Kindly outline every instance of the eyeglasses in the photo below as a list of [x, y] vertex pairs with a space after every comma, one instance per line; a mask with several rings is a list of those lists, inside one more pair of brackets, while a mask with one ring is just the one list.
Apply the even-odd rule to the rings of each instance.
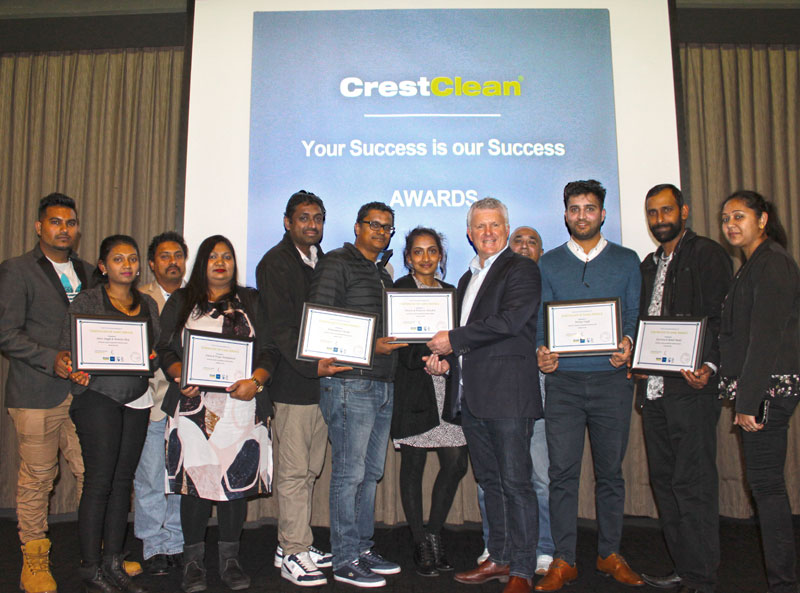
[[377, 231], [382, 229], [385, 233], [390, 234], [394, 234], [396, 228], [390, 224], [382, 224], [378, 221], [369, 221], [363, 220], [359, 222], [368, 225], [371, 230]]

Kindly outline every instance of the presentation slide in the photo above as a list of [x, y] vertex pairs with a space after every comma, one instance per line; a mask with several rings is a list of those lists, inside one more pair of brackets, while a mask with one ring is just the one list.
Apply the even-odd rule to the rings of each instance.
[[414, 2], [327, 3], [307, 2], [197, 0], [195, 13], [184, 228], [191, 249], [209, 234], [222, 233], [234, 240], [245, 284], [255, 285], [254, 270], [262, 255], [283, 236], [282, 214], [289, 195], [302, 188], [323, 198], [327, 211], [323, 249], [328, 251], [354, 239], [353, 227], [360, 204], [381, 200], [395, 210], [396, 233], [390, 246], [396, 278], [405, 273], [402, 252], [406, 232], [419, 225], [432, 227], [445, 236], [448, 253], [448, 281], [456, 282], [475, 254], [465, 235], [468, 206], [485, 196], [497, 197], [508, 206], [511, 226], [535, 226], [548, 250], [569, 238], [563, 220], [563, 186], [570, 180], [594, 178], [607, 188], [604, 236], [645, 254], [653, 249], [643, 215], [644, 192], [657, 182], [679, 183], [675, 109], [666, 0], [623, 0], [576, 2], [512, 2], [502, 6], [465, 2], [424, 3]]

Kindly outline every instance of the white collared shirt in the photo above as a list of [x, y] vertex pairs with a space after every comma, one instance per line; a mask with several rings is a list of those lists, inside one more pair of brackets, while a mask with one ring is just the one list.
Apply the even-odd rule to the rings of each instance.
[[599, 255], [607, 245], [608, 241], [601, 235], [597, 244], [587, 254], [581, 246], [571, 237], [567, 243], [567, 246], [574, 255], [583, 262], [587, 262], [591, 261]]
[[296, 248], [301, 257], [302, 261], [307, 265], [314, 269], [319, 260], [318, 255], [318, 250], [316, 245], [309, 246], [310, 253], [310, 257], [307, 256], [295, 245]]

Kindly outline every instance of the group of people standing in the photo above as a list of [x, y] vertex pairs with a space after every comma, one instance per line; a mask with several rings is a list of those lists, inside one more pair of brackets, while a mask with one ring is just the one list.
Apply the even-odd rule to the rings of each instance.
[[[719, 555], [716, 429], [723, 397], [734, 399], [746, 470], [761, 526], [768, 580], [772, 593], [797, 592], [791, 512], [783, 478], [789, 420], [800, 397], [800, 270], [786, 250], [786, 237], [773, 206], [756, 192], [736, 192], [721, 206], [722, 233], [746, 260], [735, 276], [725, 249], [686, 227], [689, 211], [678, 188], [665, 183], [649, 190], [644, 211], [658, 250], [644, 259], [603, 237], [605, 188], [595, 180], [568, 182], [563, 195], [569, 241], [544, 253], [537, 231], [521, 226], [512, 235], [506, 205], [490, 197], [472, 203], [467, 214], [467, 234], [476, 254], [455, 288], [446, 283], [446, 241], [434, 228], [417, 227], [406, 236], [402, 260], [409, 273], [395, 282], [387, 269], [395, 212], [381, 201], [362, 205], [355, 218], [354, 241], [323, 255], [321, 244], [327, 210], [318, 195], [301, 190], [290, 197], [283, 218], [285, 236], [258, 262], [257, 290], [239, 286], [235, 252], [230, 240], [218, 234], [202, 241], [186, 282], [187, 245], [179, 234], [167, 231], [151, 240], [146, 258], [156, 280], [140, 288], [140, 252], [134, 238], [116, 234], [103, 239], [95, 268], [74, 254], [79, 226], [75, 201], [60, 193], [42, 198], [35, 227], [40, 242], [31, 252], [0, 264], [0, 349], [11, 361], [5, 398], [18, 435], [20, 463], [16, 505], [23, 559], [21, 586], [28, 593], [48, 593], [57, 590], [50, 571], [47, 508], [61, 448], [78, 482], [81, 574], [87, 593], [144, 592], [132, 578], [144, 568], [123, 558], [131, 489], [135, 491], [135, 534], [142, 540], [146, 571], [160, 575], [179, 568], [185, 593], [206, 591], [206, 526], [215, 502], [219, 520], [219, 578], [232, 590], [246, 589], [251, 583], [239, 560], [239, 541], [249, 497], [274, 491], [279, 506], [278, 543], [273, 560], [282, 577], [299, 586], [325, 585], [328, 567], [334, 580], [359, 587], [380, 587], [402, 567], [378, 553], [373, 542], [375, 497], [390, 436], [400, 453], [400, 496], [413, 538], [415, 571], [430, 578], [453, 570], [440, 533], [470, 458], [479, 489], [486, 548], [476, 568], [454, 574], [459, 583], [505, 582], [504, 593], [559, 590], [579, 577], [575, 559], [580, 469], [587, 427], [592, 450], [598, 523], [597, 571], [627, 585], [714, 592]], [[620, 553], [625, 492], [622, 470], [635, 391], [641, 407], [651, 481], [673, 570], [662, 576], [636, 574]], [[138, 319], [147, 324], [154, 377], [90, 374], [73, 368], [70, 313]], [[622, 337], [613, 355], [562, 357], [546, 348], [542, 318], [543, 302], [619, 298]], [[377, 333], [371, 369], [344, 366], [331, 357], [310, 363], [296, 357], [305, 302], [377, 315]], [[629, 376], [631, 354], [640, 316], [703, 317], [707, 319], [701, 367], [678, 376]], [[255, 339], [253, 371], [221, 392], [181, 385], [184, 329]], [[406, 344], [383, 334], [383, 290], [389, 288], [456, 289], [457, 328], [436, 333], [427, 344]], [[315, 547], [310, 526], [313, 489], [331, 442], [330, 553]], [[422, 474], [431, 448], [440, 458], [427, 525], [423, 519]]]

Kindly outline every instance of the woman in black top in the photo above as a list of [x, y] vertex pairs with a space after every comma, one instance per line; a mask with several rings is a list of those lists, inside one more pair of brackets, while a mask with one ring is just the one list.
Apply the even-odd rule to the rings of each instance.
[[723, 304], [719, 343], [721, 352], [720, 385], [723, 395], [735, 400], [735, 424], [740, 427], [747, 479], [756, 504], [761, 530], [769, 590], [773, 593], [797, 592], [796, 561], [791, 512], [784, 479], [788, 424], [800, 397], [800, 345], [798, 341], [798, 316], [800, 312], [800, 269], [786, 250], [786, 236], [772, 204], [754, 191], [739, 191], [727, 198], [722, 207], [722, 229], [729, 243], [741, 249], [746, 261], [737, 273]]
[[[446, 558], [441, 540], [441, 530], [450, 509], [457, 487], [467, 468], [466, 442], [460, 426], [448, 423], [441, 418], [446, 388], [445, 376], [431, 376], [425, 372], [423, 357], [431, 354], [426, 344], [415, 344], [399, 350], [399, 361], [394, 382], [395, 392], [391, 432], [395, 446], [401, 453], [400, 488], [402, 505], [415, 542], [414, 559], [417, 573], [423, 576], [437, 576], [440, 571], [454, 570]], [[407, 234], [404, 255], [405, 265], [411, 273], [395, 281], [394, 288], [430, 289], [453, 287], [437, 278], [439, 270], [444, 276], [445, 258], [441, 236], [432, 229], [417, 227]], [[422, 497], [422, 478], [429, 448], [434, 449], [439, 457], [440, 469], [433, 487], [430, 513], [427, 530], [423, 528]]]
[[[78, 530], [81, 558], [81, 574], [87, 593], [109, 593], [121, 590], [127, 593], [144, 593], [144, 589], [135, 584], [124, 570], [122, 550], [125, 539], [133, 478], [145, 439], [152, 399], [148, 386], [148, 376], [91, 375], [81, 371], [71, 372], [73, 400], [69, 410], [80, 441], [84, 463], [84, 483], [78, 511]], [[99, 285], [79, 293], [70, 305], [69, 313], [117, 316], [145, 319], [148, 325], [151, 351], [158, 334], [158, 310], [155, 301], [137, 290], [140, 265], [138, 246], [133, 238], [123, 235], [113, 235], [102, 240], [95, 277]], [[61, 349], [71, 350], [71, 316], [65, 319], [60, 340]]]
[[[198, 249], [195, 263], [186, 286], [175, 291], [165, 305], [161, 317], [161, 338], [157, 346], [162, 370], [173, 381], [165, 396], [162, 408], [168, 415], [166, 464], [169, 493], [181, 494], [181, 520], [184, 537], [184, 566], [182, 589], [187, 593], [206, 590], [207, 586], [204, 562], [206, 529], [213, 501], [217, 502], [219, 529], [219, 572], [224, 583], [233, 590], [248, 588], [251, 580], [238, 561], [240, 536], [246, 513], [248, 497], [271, 491], [272, 444], [267, 419], [272, 413], [272, 406], [264, 387], [279, 355], [276, 347], [262, 343], [257, 291], [237, 285], [236, 254], [228, 238], [216, 235], [204, 240]], [[252, 374], [231, 382], [224, 392], [204, 391], [195, 386], [180, 389], [184, 329], [217, 333], [226, 336], [251, 337], [256, 339]]]

